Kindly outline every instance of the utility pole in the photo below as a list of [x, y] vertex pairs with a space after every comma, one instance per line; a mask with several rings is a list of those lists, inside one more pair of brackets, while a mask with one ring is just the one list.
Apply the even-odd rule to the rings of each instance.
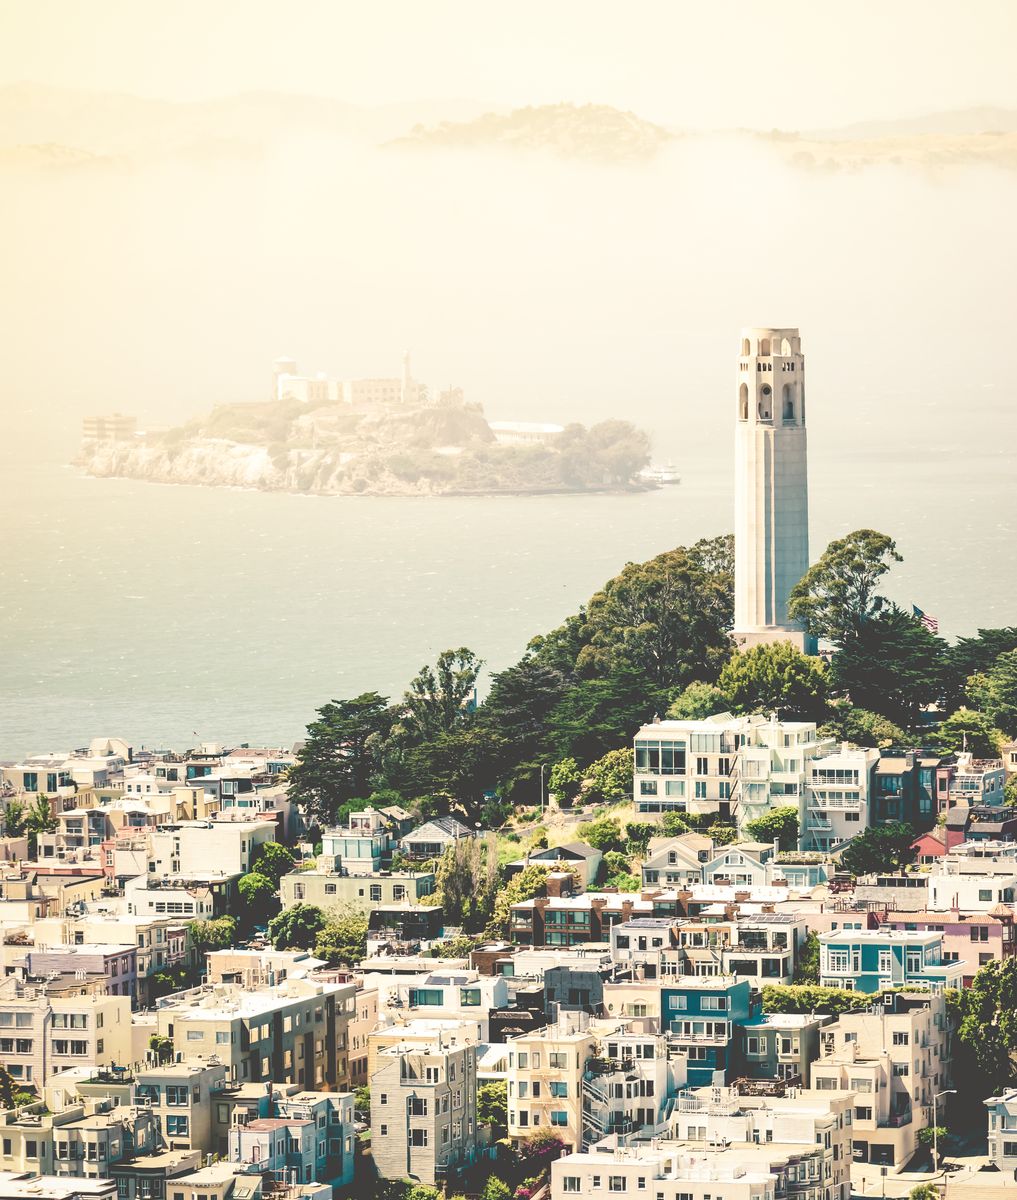
[[545, 791], [544, 784], [545, 764], [541, 763], [540, 766], [540, 802], [541, 814], [543, 818], [545, 807]]

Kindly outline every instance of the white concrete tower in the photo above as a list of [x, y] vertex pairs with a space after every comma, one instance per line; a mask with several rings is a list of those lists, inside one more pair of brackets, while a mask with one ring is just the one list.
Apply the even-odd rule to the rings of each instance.
[[742, 330], [737, 389], [735, 473], [735, 640], [745, 648], [762, 642], [789, 641], [810, 654], [816, 650], [800, 624], [788, 619], [789, 593], [809, 567], [807, 456], [804, 365], [799, 332], [797, 328], [752, 328]]

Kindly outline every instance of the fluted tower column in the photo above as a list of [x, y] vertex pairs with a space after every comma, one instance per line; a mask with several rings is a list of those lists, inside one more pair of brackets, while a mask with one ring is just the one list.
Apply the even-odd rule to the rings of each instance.
[[742, 330], [736, 405], [735, 500], [735, 639], [742, 646], [786, 640], [809, 652], [816, 651], [800, 624], [788, 618], [789, 593], [809, 567], [807, 453], [804, 358], [798, 328], [752, 328]]

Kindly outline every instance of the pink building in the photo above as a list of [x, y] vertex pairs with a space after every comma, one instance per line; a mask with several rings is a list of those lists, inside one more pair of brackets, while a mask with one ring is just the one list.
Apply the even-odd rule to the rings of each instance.
[[964, 986], [969, 986], [978, 968], [993, 960], [1003, 960], [1017, 955], [1017, 943], [1015, 939], [1015, 914], [1012, 909], [1000, 905], [987, 913], [931, 912], [891, 912], [886, 914], [882, 925], [895, 930], [943, 933], [943, 962], [963, 961], [965, 965]]

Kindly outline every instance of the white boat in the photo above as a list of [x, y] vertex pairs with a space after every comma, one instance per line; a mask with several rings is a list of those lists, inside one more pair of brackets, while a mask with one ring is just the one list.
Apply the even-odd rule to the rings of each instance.
[[678, 485], [681, 481], [681, 477], [674, 464], [670, 462], [662, 465], [652, 464], [646, 467], [639, 473], [639, 477], [644, 480], [659, 485]]

